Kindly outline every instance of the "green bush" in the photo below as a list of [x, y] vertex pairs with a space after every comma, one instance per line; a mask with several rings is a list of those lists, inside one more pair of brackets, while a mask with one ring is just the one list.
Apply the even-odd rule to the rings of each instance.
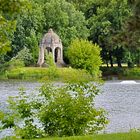
[[29, 50], [28, 48], [24, 47], [25, 48], [18, 52], [18, 53], [16, 57], [13, 58], [16, 59], [20, 60], [24, 62], [25, 66], [28, 66], [32, 64], [33, 63], [33, 59], [32, 55]]
[[8, 70], [9, 69], [11, 69], [20, 67], [24, 67], [25, 66], [24, 61], [23, 61], [19, 59], [12, 59], [12, 60], [8, 62], [9, 66]]
[[[27, 95], [25, 91], [21, 88], [19, 96], [15, 97], [11, 97], [9, 101], [11, 112], [10, 116], [14, 116], [15, 127], [16, 134], [22, 138], [36, 138], [46, 136], [63, 136], [82, 135], [93, 134], [104, 128], [108, 121], [105, 116], [105, 111], [102, 109], [96, 109], [94, 106], [94, 100], [95, 96], [99, 93], [99, 89], [92, 83], [88, 84], [86, 83], [76, 84], [72, 84], [57, 86], [47, 83], [40, 88], [39, 94], [35, 94]], [[40, 124], [39, 126], [35, 125], [35, 120], [39, 120]], [[19, 127], [19, 121], [22, 121], [24, 125]]]
[[140, 75], [140, 68], [130, 68], [132, 69], [127, 69], [124, 73], [125, 77], [126, 76], [139, 77]]
[[[85, 70], [78, 69], [74, 69], [70, 67], [68, 68], [62, 68], [58, 69], [59, 79], [60, 77], [59, 81], [61, 81], [67, 83], [84, 82], [94, 81], [93, 80], [95, 81], [96, 80], [95, 78], [91, 77], [93, 76], [89, 74], [91, 73], [89, 73]], [[99, 78], [97, 79], [98, 80], [99, 80]]]
[[67, 52], [70, 63], [73, 66], [71, 67], [77, 68], [84, 69], [88, 71], [93, 75], [95, 76], [99, 76], [100, 74], [99, 66], [100, 66], [102, 62], [101, 60], [100, 53], [100, 49], [98, 45], [97, 44], [93, 44], [90, 42], [86, 40], [82, 40], [76, 39], [77, 40], [73, 40], [69, 48], [68, 47], [68, 52]]
[[53, 57], [51, 53], [50, 52], [47, 56], [46, 54], [46, 64], [48, 65], [48, 69], [47, 73], [48, 79], [52, 80], [58, 77], [58, 70], [55, 63], [54, 62]]
[[101, 69], [103, 76], [114, 75], [122, 75], [124, 73], [125, 69], [120, 67], [103, 67], [99, 68]]

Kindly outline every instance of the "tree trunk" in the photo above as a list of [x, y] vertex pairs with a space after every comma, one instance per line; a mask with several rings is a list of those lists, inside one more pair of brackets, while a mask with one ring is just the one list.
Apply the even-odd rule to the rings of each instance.
[[111, 67], [113, 67], [113, 62], [112, 53], [113, 52], [109, 51], [109, 58]]
[[119, 60], [118, 58], [117, 61], [118, 67], [122, 67], [121, 62], [120, 58]]

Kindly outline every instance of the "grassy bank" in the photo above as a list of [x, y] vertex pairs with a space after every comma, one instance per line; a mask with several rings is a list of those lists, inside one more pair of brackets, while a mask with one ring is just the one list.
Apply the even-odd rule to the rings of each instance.
[[[90, 81], [95, 80], [95, 76], [94, 78], [88, 73], [84, 70], [80, 70], [71, 68], [61, 68], [53, 69], [34, 67], [23, 67], [21, 68], [13, 68], [6, 71], [2, 73], [0, 73], [0, 79], [12, 79], [27, 80], [31, 81], [38, 80], [45, 80], [58, 81], [67, 82], [84, 81]], [[106, 80], [107, 79], [111, 80], [115, 77], [118, 79], [123, 79], [129, 80], [127, 79], [136, 80], [140, 80], [140, 68], [128, 68], [124, 67], [120, 68], [116, 67], [110, 68], [112, 67], [106, 68], [108, 67], [101, 67], [102, 74], [104, 79]]]
[[104, 79], [108, 79], [111, 80], [115, 77], [121, 80], [121, 79], [126, 80], [124, 79], [128, 80], [130, 79], [133, 80], [140, 80], [140, 68], [137, 67], [133, 68], [121, 67], [123, 68], [115, 67], [108, 67], [110, 68], [105, 67], [101, 67], [102, 74], [104, 78]]
[[7, 79], [13, 79], [26, 80], [30, 80], [30, 81], [35, 80], [50, 81], [48, 80], [67, 82], [84, 81], [92, 81], [93, 79], [93, 77], [88, 73], [84, 70], [79, 70], [71, 68], [64, 68], [50, 69], [46, 68], [32, 67], [23, 67], [21, 68], [13, 68], [9, 70], [8, 70], [1, 74], [0, 78]]
[[[80, 136], [70, 137], [56, 138], [58, 137], [54, 138], [50, 138], [34, 139], [35, 140], [140, 140], [140, 133], [135, 132], [132, 132], [128, 133], [123, 133], [109, 134], [105, 134], [86, 136]], [[20, 140], [22, 139], [18, 139], [12, 138], [9, 140]]]

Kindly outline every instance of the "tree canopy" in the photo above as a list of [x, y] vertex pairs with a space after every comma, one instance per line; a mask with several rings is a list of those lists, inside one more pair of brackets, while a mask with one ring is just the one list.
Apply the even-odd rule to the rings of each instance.
[[22, 9], [23, 8], [29, 4], [25, 3], [29, 1], [25, 0], [18, 0], [14, 1], [10, 0], [11, 1], [5, 0], [1, 0], [0, 3], [0, 35], [1, 33], [0, 40], [0, 55], [5, 54], [6, 54], [6, 52], [10, 50], [10, 43], [11, 43], [10, 41], [12, 37], [10, 36], [12, 36], [16, 26], [15, 15], [19, 14], [19, 13]]
[[86, 39], [93, 42], [98, 44], [101, 48], [101, 54], [103, 62], [108, 66], [109, 62], [113, 68], [113, 63], [117, 63], [120, 68], [122, 63], [127, 63], [131, 61], [134, 63], [140, 63], [140, 51], [139, 47], [140, 43], [139, 39], [140, 19], [140, 7], [139, 0], [56, 0], [29, 0], [19, 0], [15, 1], [11, 0], [0, 0], [0, 35], [1, 33], [0, 42], [0, 60], [4, 59], [5, 61], [9, 61], [12, 57], [16, 56], [19, 51], [26, 47], [28, 48], [34, 60], [33, 63], [36, 64], [38, 55], [38, 47], [40, 43], [42, 37], [51, 27], [59, 35], [62, 41], [64, 48], [64, 57], [66, 62], [69, 62], [66, 52], [70, 45], [72, 40], [77, 38], [82, 39]]

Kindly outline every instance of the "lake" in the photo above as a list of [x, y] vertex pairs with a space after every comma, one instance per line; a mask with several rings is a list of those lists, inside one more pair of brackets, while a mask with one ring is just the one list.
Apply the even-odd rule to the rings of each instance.
[[[98, 107], [104, 108], [108, 113], [108, 117], [110, 122], [104, 132], [108, 133], [115, 132], [127, 132], [131, 129], [136, 128], [140, 128], [140, 81], [136, 81], [136, 83], [133, 81], [121, 81], [116, 80], [112, 81], [107, 81], [101, 88], [102, 93], [96, 97], [95, 102], [95, 106]], [[6, 110], [7, 105], [6, 101], [8, 98], [8, 96], [13, 96], [18, 94], [18, 91], [19, 87], [24, 87], [26, 88], [28, 93], [35, 91], [42, 84], [35, 82], [27, 82], [7, 81], [0, 81], [0, 109], [5, 110]], [[0, 139], [4, 134], [5, 136], [5, 132], [0, 132]], [[6, 133], [7, 135], [11, 133], [11, 130], [7, 130]]]

